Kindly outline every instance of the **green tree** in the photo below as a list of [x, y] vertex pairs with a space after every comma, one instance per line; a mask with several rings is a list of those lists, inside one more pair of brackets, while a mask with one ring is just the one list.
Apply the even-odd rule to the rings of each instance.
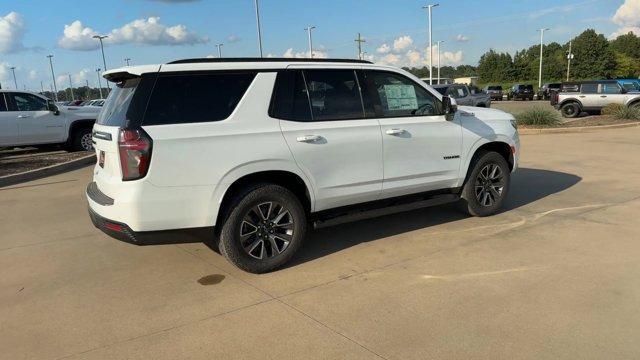
[[602, 34], [598, 34], [592, 29], [588, 29], [572, 40], [572, 51], [574, 55], [572, 62], [572, 77], [579, 79], [611, 78], [614, 74], [615, 70], [615, 56], [613, 50], [611, 49], [607, 40]]
[[612, 49], [617, 52], [640, 61], [640, 37], [636, 36], [633, 32], [629, 32], [629, 33], [619, 36], [610, 43]]

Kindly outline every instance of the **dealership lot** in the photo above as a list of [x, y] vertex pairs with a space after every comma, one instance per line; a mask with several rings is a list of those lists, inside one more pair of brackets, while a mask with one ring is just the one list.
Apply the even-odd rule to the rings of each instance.
[[637, 309], [640, 292], [640, 233], [638, 216], [640, 208], [640, 127], [573, 134], [523, 136], [521, 168], [514, 176], [505, 211], [490, 218], [470, 218], [448, 206], [415, 211], [314, 231], [305, 247], [289, 267], [266, 275], [252, 275], [238, 270], [202, 243], [139, 247], [110, 239], [92, 226], [87, 215], [84, 188], [92, 176], [88, 168], [0, 190], [0, 270], [0, 346], [6, 359], [199, 358], [376, 358], [395, 359], [454, 358], [637, 358], [640, 354], [640, 314]]

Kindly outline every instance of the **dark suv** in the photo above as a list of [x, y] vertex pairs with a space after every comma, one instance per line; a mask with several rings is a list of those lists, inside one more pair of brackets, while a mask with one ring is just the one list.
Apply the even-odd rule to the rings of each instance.
[[562, 84], [560, 83], [546, 83], [544, 84], [543, 84], [538, 93], [538, 100], [549, 100], [550, 98], [551, 92], [558, 92], [560, 89]]
[[509, 91], [507, 95], [507, 100], [515, 100], [519, 99], [524, 100], [533, 100], [534, 92], [532, 85], [521, 84], [517, 84], [512, 86]]
[[502, 86], [498, 85], [496, 86], [486, 86], [484, 90], [491, 98], [493, 100], [497, 100], [502, 101], [503, 99], [503, 90]]

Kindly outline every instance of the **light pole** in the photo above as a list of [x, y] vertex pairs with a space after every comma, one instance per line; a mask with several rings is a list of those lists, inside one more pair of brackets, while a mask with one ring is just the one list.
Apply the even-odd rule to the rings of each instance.
[[85, 79], [86, 83], [86, 89], [87, 87], [86, 96], [86, 100], [90, 100], [90, 91], [88, 79]]
[[127, 67], [130, 66], [130, 60], [132, 59], [128, 58], [125, 58], [124, 60], [126, 64]]
[[219, 44], [215, 44], [215, 46], [216, 46], [219, 58], [222, 58], [222, 50], [221, 50], [223, 45], [225, 44], [221, 43]]
[[75, 98], [73, 90], [73, 85], [71, 75], [72, 74], [68, 74], [70, 84], [70, 88], [71, 96], [72, 100], [75, 100]]
[[[102, 54], [104, 70], [105, 71], [107, 70], [106, 61], [104, 51], [103, 43], [103, 39], [108, 38], [108, 36], [104, 35], [105, 36], [95, 35], [92, 37], [99, 40]], [[107, 83], [107, 87], [110, 91], [110, 87], [108, 81]]]
[[569, 46], [569, 50], [567, 56], [568, 63], [567, 66], [567, 70], [566, 81], [569, 81], [570, 75], [570, 70], [571, 58], [572, 60], [574, 56], [572, 53], [572, 41], [570, 41]]
[[313, 58], [313, 54], [312, 35], [312, 30], [315, 29], [315, 26], [313, 26], [309, 25], [305, 30], [307, 31], [308, 35], [308, 42], [309, 48], [310, 58]]
[[47, 55], [47, 58], [49, 58], [51, 71], [53, 83], [54, 91], [54, 97], [55, 101], [58, 101], [57, 89], [54, 72], [52, 62], [53, 55], [49, 54], [51, 55]]
[[17, 89], [18, 91], [18, 87], [15, 73], [15, 66], [9, 68], [12, 70], [13, 74], [14, 82], [16, 91]]
[[261, 59], [263, 56], [262, 40], [261, 29], [259, 11], [259, 7], [258, 0], [254, 1], [255, 8], [256, 20], [258, 37], [259, 47], [259, 52]]
[[432, 73], [433, 68], [432, 63], [433, 54], [432, 53], [432, 8], [435, 7], [439, 6], [439, 4], [431, 4], [425, 6], [421, 7], [428, 10], [428, 36], [429, 58], [429, 75], [430, 73], [429, 80], [430, 78], [429, 83], [431, 86], [433, 78]]
[[436, 42], [437, 46], [437, 84], [440, 84], [441, 79], [440, 72], [441, 67], [440, 64], [440, 44], [444, 42], [444, 40], [441, 40]]
[[98, 77], [99, 91], [100, 95], [100, 99], [103, 99], [103, 96], [101, 84], [100, 73], [101, 69], [99, 68], [96, 69], [96, 70]]
[[536, 31], [540, 31], [540, 52], [539, 71], [539, 88], [541, 87], [542, 83], [541, 84], [542, 78], [542, 64], [543, 58], [542, 60], [543, 54], [543, 36], [545, 31], [550, 30], [547, 28], [543, 28]]
[[44, 92], [43, 82], [41, 81], [40, 81], [42, 94], [44, 95], [45, 90]]
[[360, 32], [359, 34], [358, 32], [358, 36], [355, 40], [356, 43], [357, 41], [358, 53], [358, 59], [361, 60], [362, 60], [362, 56], [363, 54], [361, 46], [363, 45], [361, 44], [367, 41], [363, 39], [362, 40]]

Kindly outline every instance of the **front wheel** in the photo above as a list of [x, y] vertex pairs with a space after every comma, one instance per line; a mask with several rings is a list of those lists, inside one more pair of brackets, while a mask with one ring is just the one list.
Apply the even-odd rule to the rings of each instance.
[[574, 118], [578, 116], [580, 112], [580, 108], [577, 103], [571, 102], [573, 103], [568, 103], [563, 105], [560, 110], [563, 117], [568, 118]]
[[507, 162], [502, 155], [495, 152], [486, 152], [479, 156], [473, 167], [465, 185], [462, 191], [461, 202], [464, 210], [473, 216], [486, 216], [494, 214], [499, 210], [507, 194], [510, 182], [510, 170]]
[[220, 235], [220, 252], [232, 263], [241, 269], [253, 273], [263, 273], [276, 269], [289, 261], [301, 246], [306, 234], [306, 215], [303, 207], [298, 199], [292, 192], [281, 186], [270, 184], [260, 184], [249, 189], [235, 200], [232, 210], [223, 225]]

